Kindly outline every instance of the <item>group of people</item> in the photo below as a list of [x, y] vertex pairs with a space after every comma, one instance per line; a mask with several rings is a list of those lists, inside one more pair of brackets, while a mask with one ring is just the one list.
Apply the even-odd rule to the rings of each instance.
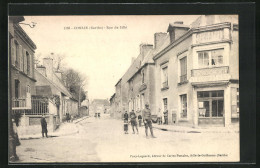
[[162, 117], [160, 111], [160, 109], [159, 108], [158, 122], [159, 125], [166, 124], [167, 126], [168, 122], [168, 110], [165, 110], [163, 113], [164, 119], [164, 123], [162, 123]]
[[73, 116], [72, 116], [68, 113], [66, 113], [66, 121], [69, 122], [73, 122]]
[[[146, 103], [145, 108], [142, 112], [142, 115], [140, 115], [137, 117], [133, 110], [129, 113], [131, 126], [132, 126], [133, 134], [135, 134], [135, 128], [137, 132], [137, 134], [139, 133], [138, 130], [136, 118], [138, 118], [139, 123], [139, 127], [143, 126], [142, 125], [142, 118], [145, 126], [145, 132], [147, 139], [148, 137], [148, 126], [150, 130], [150, 132], [152, 137], [155, 138], [154, 133], [153, 135], [152, 121], [150, 108], [148, 103]], [[129, 124], [128, 117], [129, 119], [128, 115], [127, 110], [124, 115], [124, 128], [125, 134], [128, 134], [128, 122]]]

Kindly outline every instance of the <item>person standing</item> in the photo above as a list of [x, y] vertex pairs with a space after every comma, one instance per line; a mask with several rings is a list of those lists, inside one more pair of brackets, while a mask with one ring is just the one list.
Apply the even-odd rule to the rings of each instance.
[[145, 105], [145, 109], [143, 111], [143, 121], [145, 125], [145, 128], [146, 138], [148, 138], [148, 126], [150, 129], [150, 131], [152, 138], [156, 138], [153, 133], [151, 117], [151, 112], [149, 108], [149, 104], [147, 102]]
[[124, 121], [124, 130], [125, 134], [128, 134], [128, 115], [126, 110], [125, 113], [123, 117]]
[[139, 125], [140, 128], [142, 125], [142, 116], [140, 114], [138, 117]]
[[48, 133], [47, 127], [47, 123], [45, 119], [45, 117], [43, 114], [41, 120], [42, 133], [42, 137], [44, 137], [44, 133], [48, 139], [47, 131]]
[[138, 133], [138, 131], [136, 117], [137, 119], [135, 112], [134, 114], [134, 110], [132, 110], [132, 112], [130, 114], [131, 124], [133, 132], [134, 135], [135, 133], [134, 127], [136, 127], [137, 135]]
[[164, 124], [168, 125], [168, 111], [167, 109], [164, 113], [164, 122], [165, 120]]
[[160, 108], [159, 107], [158, 120], [158, 124], [161, 125], [162, 123], [162, 116]]

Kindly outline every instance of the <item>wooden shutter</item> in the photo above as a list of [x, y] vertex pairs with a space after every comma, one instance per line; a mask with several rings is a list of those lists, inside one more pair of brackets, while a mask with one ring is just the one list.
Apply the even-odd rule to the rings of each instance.
[[11, 41], [11, 59], [12, 65], [14, 65], [15, 67], [16, 55], [16, 48], [14, 38], [12, 38]]
[[33, 77], [33, 62], [32, 55], [29, 54], [30, 62], [30, 76]]
[[24, 63], [24, 73], [27, 74], [27, 58], [26, 51], [27, 50], [23, 49], [23, 53]]
[[20, 44], [19, 47], [19, 53], [20, 63], [19, 61], [20, 65], [20, 70], [23, 71], [24, 70], [23, 63], [23, 48]]

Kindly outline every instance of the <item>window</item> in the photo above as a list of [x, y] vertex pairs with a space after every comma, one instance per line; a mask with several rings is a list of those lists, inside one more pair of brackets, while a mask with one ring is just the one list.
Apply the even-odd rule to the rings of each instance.
[[187, 118], [187, 95], [185, 94], [180, 96], [181, 102], [181, 112], [180, 117], [183, 118]]
[[182, 57], [184, 58], [180, 59], [180, 81], [181, 83], [187, 81], [187, 57]]
[[19, 98], [20, 82], [19, 80], [15, 80], [15, 97], [16, 99]]
[[204, 68], [218, 66], [222, 66], [224, 63], [223, 59], [223, 55], [224, 49], [215, 49], [217, 50], [205, 51], [198, 52], [198, 62], [199, 68]]
[[165, 98], [163, 99], [164, 111], [168, 110], [167, 109], [167, 98]]
[[168, 67], [164, 67], [163, 69], [162, 67], [162, 87], [164, 88], [168, 86]]
[[19, 67], [19, 43], [18, 45], [17, 41], [15, 41], [15, 66], [18, 67]]

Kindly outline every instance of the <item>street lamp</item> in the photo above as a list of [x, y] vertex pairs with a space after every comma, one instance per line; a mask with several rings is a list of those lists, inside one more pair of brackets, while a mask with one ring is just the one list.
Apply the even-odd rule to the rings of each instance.
[[[31, 28], [34, 28], [36, 26], [37, 23], [34, 22], [31, 22], [31, 24], [28, 24], [28, 23], [19, 23], [19, 24], [24, 24], [24, 25], [27, 25], [30, 26]], [[32, 25], [31, 24], [32, 24]]]

